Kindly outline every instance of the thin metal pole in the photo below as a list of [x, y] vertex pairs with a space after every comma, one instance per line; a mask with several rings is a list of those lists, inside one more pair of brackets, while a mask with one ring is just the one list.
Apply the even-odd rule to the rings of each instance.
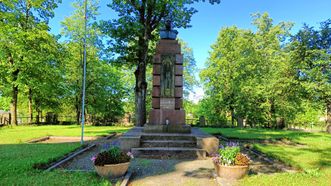
[[84, 143], [84, 133], [85, 115], [85, 93], [86, 75], [86, 63], [87, 59], [86, 54], [86, 48], [87, 30], [87, 0], [85, 0], [84, 6], [85, 12], [84, 18], [85, 22], [84, 29], [84, 48], [83, 65], [83, 75], [82, 92], [82, 107], [81, 124], [81, 145], [85, 144]]

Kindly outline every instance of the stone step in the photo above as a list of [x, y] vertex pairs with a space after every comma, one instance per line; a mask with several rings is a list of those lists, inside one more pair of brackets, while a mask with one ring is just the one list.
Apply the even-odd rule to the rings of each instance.
[[166, 134], [168, 135], [162, 134], [158, 135], [154, 134], [152, 135], [142, 135], [141, 138], [142, 141], [149, 140], [160, 140], [158, 141], [163, 140], [187, 140], [196, 142], [196, 138], [195, 136], [179, 134]]
[[145, 140], [141, 141], [141, 147], [190, 147], [192, 148], [197, 146], [196, 142], [192, 140]]
[[205, 159], [206, 157], [206, 151], [202, 149], [197, 148], [193, 148], [173, 147], [146, 147], [144, 148], [132, 148], [131, 151], [135, 157], [142, 158], [146, 158], [167, 159], [173, 159], [171, 158], [178, 159]]

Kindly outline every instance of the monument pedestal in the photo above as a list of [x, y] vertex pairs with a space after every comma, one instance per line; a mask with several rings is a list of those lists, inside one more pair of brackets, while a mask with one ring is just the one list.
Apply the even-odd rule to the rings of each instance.
[[185, 125], [185, 111], [183, 107], [183, 56], [181, 52], [180, 46], [177, 40], [161, 39], [157, 45], [156, 49], [156, 53], [154, 57], [153, 70], [153, 78], [152, 101], [152, 109], [149, 114], [149, 121], [144, 130], [146, 132], [156, 132], [187, 133], [191, 132], [190, 126]]

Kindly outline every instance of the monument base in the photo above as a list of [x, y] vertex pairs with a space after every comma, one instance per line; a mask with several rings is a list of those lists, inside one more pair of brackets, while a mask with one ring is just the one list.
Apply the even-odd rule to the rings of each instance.
[[168, 124], [175, 125], [185, 125], [185, 112], [184, 110], [166, 109], [152, 109], [149, 116], [149, 125], [164, 125]]
[[145, 125], [143, 131], [143, 132], [148, 133], [191, 133], [191, 126], [187, 125]]
[[[144, 127], [134, 127], [120, 137], [120, 148], [124, 151], [131, 151], [135, 157], [148, 158], [159, 158], [163, 159], [167, 158], [184, 159], [196, 158], [200, 159], [204, 159], [207, 155], [211, 156], [212, 154], [217, 153], [219, 146], [219, 140], [215, 137], [211, 135], [204, 132], [198, 128], [192, 127], [190, 131], [192, 133], [165, 133], [161, 134], [160, 132], [150, 132], [148, 133], [144, 131]], [[158, 128], [156, 127], [163, 128], [160, 126], [153, 125], [155, 126], [149, 126], [145, 129], [152, 129], [153, 127]]]

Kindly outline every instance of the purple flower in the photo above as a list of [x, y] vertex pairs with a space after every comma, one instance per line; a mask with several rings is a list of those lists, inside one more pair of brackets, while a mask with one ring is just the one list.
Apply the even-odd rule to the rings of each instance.
[[224, 149], [224, 148], [223, 144], [220, 144], [219, 147], [219, 149]]
[[90, 160], [94, 163], [96, 159], [96, 155], [95, 155], [91, 157]]
[[127, 152], [127, 154], [132, 160], [134, 158], [133, 154], [131, 152]]
[[227, 142], [226, 145], [226, 146], [230, 147], [234, 147], [239, 146], [239, 143], [238, 142], [234, 142], [230, 141], [231, 142]]
[[108, 150], [110, 148], [110, 144], [106, 143], [108, 144], [103, 144], [102, 149], [104, 150]]

